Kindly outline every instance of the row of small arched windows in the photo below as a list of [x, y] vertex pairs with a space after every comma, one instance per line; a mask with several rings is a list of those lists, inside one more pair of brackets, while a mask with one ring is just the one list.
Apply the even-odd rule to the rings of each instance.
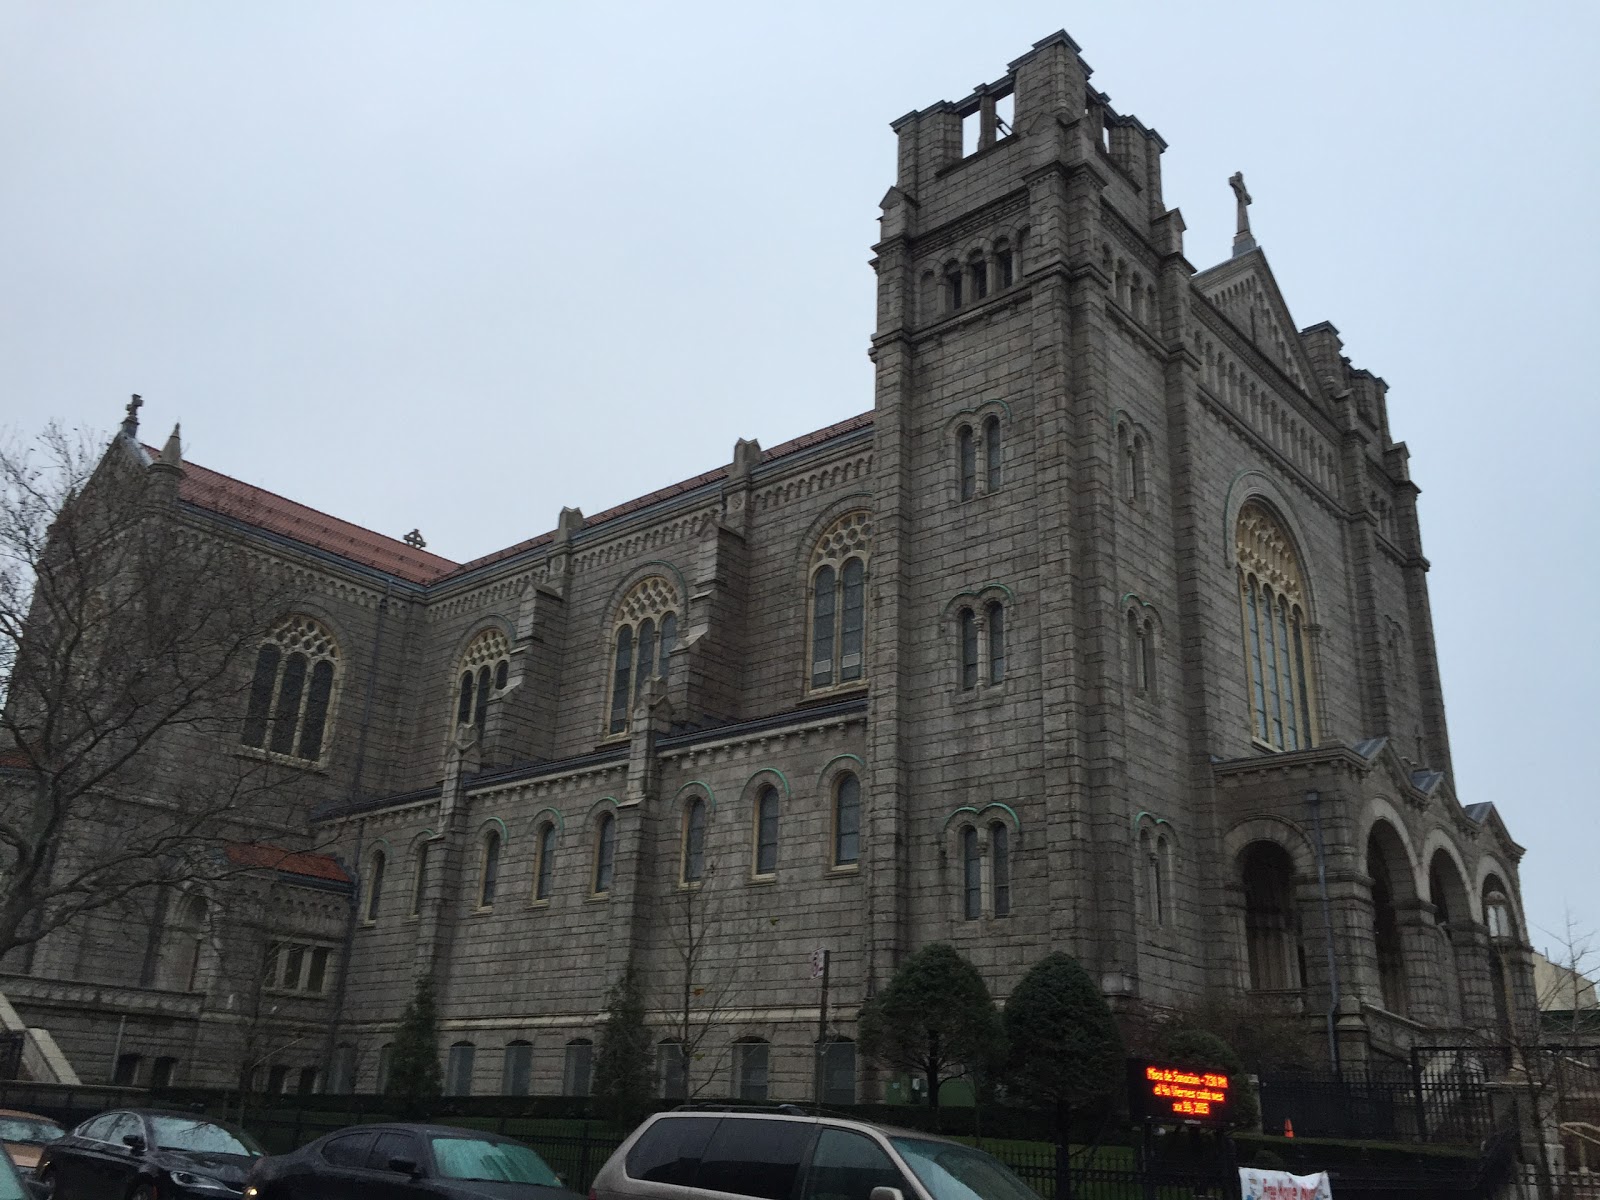
[[942, 277], [946, 311], [952, 312], [985, 299], [991, 294], [1011, 287], [1017, 278], [1015, 255], [1010, 240], [1002, 238], [995, 241], [987, 256], [982, 249], [974, 249], [965, 260], [950, 259], [943, 268]]
[[[849, 771], [840, 773], [831, 788], [830, 866], [849, 869], [860, 861], [862, 801], [859, 777]], [[749, 872], [755, 877], [771, 877], [778, 871], [780, 851], [780, 794], [774, 786], [764, 784], [757, 792], [751, 811]], [[684, 808], [680, 845], [679, 881], [683, 884], [698, 884], [707, 874], [705, 843], [709, 804], [704, 796], [692, 796]], [[616, 814], [605, 811], [595, 824], [589, 866], [588, 893], [595, 898], [609, 895], [614, 881], [617, 834]], [[491, 828], [480, 841], [475, 908], [492, 909], [498, 897], [505, 838], [499, 828]], [[536, 832], [531, 894], [531, 902], [542, 905], [551, 899], [559, 830], [554, 820], [541, 821]], [[389, 853], [381, 847], [375, 851], [366, 873], [364, 916], [368, 924], [378, 921], [384, 896]], [[417, 842], [412, 878], [410, 914], [419, 915], [427, 898], [430, 841]]]

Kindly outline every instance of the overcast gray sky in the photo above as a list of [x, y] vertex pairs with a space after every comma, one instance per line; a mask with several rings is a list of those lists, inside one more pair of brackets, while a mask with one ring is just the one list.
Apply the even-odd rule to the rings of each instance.
[[737, 436], [772, 444], [869, 408], [875, 213], [894, 170], [893, 118], [996, 77], [1037, 39], [1066, 27], [1115, 104], [1165, 135], [1165, 199], [1184, 210], [1189, 260], [1202, 269], [1227, 255], [1234, 209], [1226, 177], [1242, 168], [1254, 197], [1253, 224], [1300, 326], [1331, 319], [1355, 362], [1388, 379], [1393, 432], [1411, 446], [1462, 801], [1494, 800], [1528, 851], [1521, 873], [1536, 945], [1553, 943], [1566, 907], [1600, 932], [1600, 806], [1589, 760], [1596, 719], [1597, 408], [1590, 359], [1600, 261], [1595, 230], [1598, 4], [1584, 3], [920, 3], [880, 4], [268, 3], [0, 1], [0, 421], [27, 433], [52, 418], [109, 431], [131, 391], [145, 395], [145, 435], [158, 440], [180, 419], [191, 458], [394, 536], [420, 525], [434, 551], [463, 560], [552, 527], [561, 505], [596, 510], [728, 461]]

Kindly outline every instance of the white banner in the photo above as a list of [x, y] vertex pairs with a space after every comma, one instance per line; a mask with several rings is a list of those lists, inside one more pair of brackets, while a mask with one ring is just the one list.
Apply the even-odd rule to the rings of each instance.
[[1239, 1168], [1242, 1200], [1332, 1200], [1331, 1184], [1327, 1172], [1310, 1175], [1295, 1175], [1286, 1172], [1251, 1168]]

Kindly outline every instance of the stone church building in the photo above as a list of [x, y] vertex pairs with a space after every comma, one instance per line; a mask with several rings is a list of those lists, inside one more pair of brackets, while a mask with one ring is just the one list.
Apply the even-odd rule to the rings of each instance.
[[[1046, 952], [1077, 955], [1122, 1013], [1161, 1012], [1221, 997], [1300, 1018], [1354, 1063], [1494, 1025], [1529, 986], [1516, 846], [1491, 803], [1456, 794], [1408, 446], [1390, 439], [1384, 380], [1347, 360], [1333, 324], [1297, 325], [1249, 228], [1243, 178], [1233, 180], [1240, 227], [1230, 259], [1199, 271], [1185, 258], [1183, 218], [1162, 194], [1160, 135], [1097, 92], [1076, 44], [1061, 32], [1036, 44], [993, 83], [896, 119], [899, 173], [882, 200], [872, 410], [771, 449], [741, 439], [725, 464], [595, 516], [565, 508], [552, 531], [462, 564], [185, 463], [177, 515], [251, 542], [303, 581], [306, 596], [262, 641], [248, 705], [220, 753], [254, 755], [297, 773], [313, 814], [307, 829], [260, 831], [295, 854], [266, 861], [248, 904], [277, 924], [261, 987], [277, 1031], [249, 1064], [260, 1087], [374, 1091], [403, 1005], [421, 976], [435, 979], [449, 1091], [583, 1094], [605, 993], [628, 962], [639, 967], [660, 1040], [662, 1088], [681, 1090], [681, 993], [706, 1030], [688, 1071], [702, 1097], [809, 1098], [820, 1020], [812, 951], [827, 949], [830, 1005], [819, 1088], [839, 1102], [873, 1087], [852, 1045], [857, 1007], [918, 946], [947, 940], [977, 964], [998, 999]], [[246, 1004], [218, 969], [229, 897], [173, 896], [157, 930], [130, 930], [106, 917], [50, 939], [0, 986], [26, 1022], [49, 1029], [83, 1078], [226, 1084], [237, 1065], [214, 1048]], [[130, 422], [109, 453], [160, 466]]]

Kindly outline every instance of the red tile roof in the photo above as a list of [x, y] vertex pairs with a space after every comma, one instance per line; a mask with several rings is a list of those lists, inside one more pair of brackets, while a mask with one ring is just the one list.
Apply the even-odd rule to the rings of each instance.
[[264, 843], [230, 843], [224, 848], [227, 859], [238, 866], [267, 868], [288, 874], [337, 883], [350, 883], [352, 878], [332, 856], [318, 853], [290, 850]]
[[[417, 584], [432, 584], [452, 575], [501, 561], [551, 541], [555, 534], [546, 532], [463, 564], [421, 550], [186, 460], [179, 490], [180, 498], [201, 508], [220, 513]], [[727, 477], [729, 467], [723, 466], [613, 507], [584, 520], [584, 529], [590, 529]], [[763, 464], [872, 425], [873, 413], [869, 411], [781, 444], [761, 454]], [[153, 459], [160, 459], [158, 449], [145, 447]]]
[[[455, 562], [329, 515], [266, 490], [186, 461], [179, 491], [181, 500], [234, 518], [418, 584], [427, 584], [457, 569]], [[159, 452], [147, 446], [153, 458], [159, 459]]]

